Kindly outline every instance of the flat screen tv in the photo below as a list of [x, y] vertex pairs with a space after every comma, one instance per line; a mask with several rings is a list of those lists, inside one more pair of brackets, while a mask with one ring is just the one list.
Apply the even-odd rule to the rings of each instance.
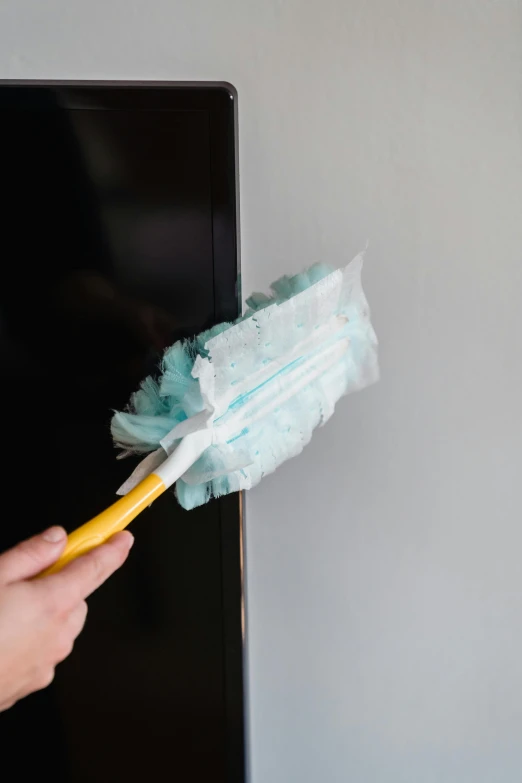
[[[162, 350], [177, 339], [238, 315], [238, 256], [236, 93], [227, 84], [27, 83], [0, 83], [1, 209], [0, 358], [4, 488], [15, 501], [0, 524], [0, 550], [54, 523], [73, 529], [115, 500], [115, 491], [134, 466], [132, 459], [117, 461], [109, 430], [111, 412], [124, 406], [142, 378], [156, 371]], [[0, 715], [0, 753], [3, 765], [20, 781], [50, 775], [56, 781], [91, 783], [174, 780], [186, 783], [234, 783], [244, 780], [241, 551], [241, 498], [237, 494], [185, 513], [169, 491], [131, 525], [136, 541], [127, 564], [90, 598], [88, 621], [70, 657], [57, 668], [54, 683]], [[28, 488], [20, 468], [29, 453], [39, 466]]]

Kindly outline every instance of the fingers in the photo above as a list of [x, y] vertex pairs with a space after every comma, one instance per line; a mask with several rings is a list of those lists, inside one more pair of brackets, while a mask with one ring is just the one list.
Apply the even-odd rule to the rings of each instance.
[[94, 591], [125, 562], [134, 539], [128, 531], [123, 531], [115, 535], [106, 543], [96, 548], [65, 566], [60, 572], [41, 578], [38, 582], [38, 588], [47, 593], [50, 604], [64, 611], [71, 610]]
[[86, 601], [82, 600], [71, 612], [67, 619], [67, 624], [68, 632], [72, 640], [76, 639], [83, 629], [87, 616], [88, 607]]
[[53, 680], [55, 675], [55, 665], [42, 665], [32, 671], [29, 677], [20, 682], [13, 692], [0, 704], [0, 712], [10, 708], [21, 699], [39, 690], [42, 690], [49, 686]]
[[65, 619], [59, 632], [56, 637], [56, 645], [52, 661], [53, 666], [61, 662], [71, 654], [76, 639], [83, 629], [87, 614], [87, 605], [85, 601], [81, 601], [71, 612]]
[[0, 556], [0, 583], [7, 584], [12, 582], [31, 578], [55, 562], [59, 557], [65, 546], [67, 535], [65, 530], [60, 527], [52, 527], [40, 534], [20, 543]]

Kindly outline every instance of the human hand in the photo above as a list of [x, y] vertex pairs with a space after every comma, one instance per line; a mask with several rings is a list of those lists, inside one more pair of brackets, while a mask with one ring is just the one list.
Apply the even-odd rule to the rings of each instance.
[[132, 535], [126, 531], [116, 534], [108, 542], [65, 566], [60, 572], [38, 579], [31, 579], [56, 561], [65, 547], [66, 533], [63, 528], [53, 527], [43, 533], [23, 542], [0, 556], [0, 712], [31, 692], [47, 687], [53, 679], [55, 666], [70, 654], [75, 640], [84, 626], [87, 610], [85, 599], [125, 562], [133, 540]]

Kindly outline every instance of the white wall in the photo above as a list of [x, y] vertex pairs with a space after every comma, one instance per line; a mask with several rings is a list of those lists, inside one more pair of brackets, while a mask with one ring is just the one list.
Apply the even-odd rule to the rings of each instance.
[[365, 281], [381, 342], [383, 379], [379, 386], [345, 402], [302, 457], [287, 465], [248, 496], [248, 594], [252, 781], [261, 783], [519, 783], [522, 778], [522, 414], [522, 227], [522, 5], [514, 0], [108, 0], [4, 0], [0, 5], [0, 77], [171, 79], [227, 79], [236, 85], [240, 98], [242, 241], [245, 292], [316, 260], [344, 263], [370, 239]]

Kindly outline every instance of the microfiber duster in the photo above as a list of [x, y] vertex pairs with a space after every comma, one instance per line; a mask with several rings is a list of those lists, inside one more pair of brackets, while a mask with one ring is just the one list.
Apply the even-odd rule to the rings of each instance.
[[247, 301], [248, 310], [234, 324], [222, 323], [192, 339], [178, 342], [165, 351], [158, 378], [147, 377], [132, 397], [127, 410], [114, 414], [110, 428], [115, 445], [122, 449], [122, 455], [137, 454], [146, 455], [119, 491], [122, 496], [115, 504], [72, 533], [63, 556], [50, 570], [58, 570], [68, 561], [98, 545], [123, 528], [164, 491], [175, 484], [177, 498], [182, 508], [191, 509], [226, 494], [249, 489], [288, 459], [299, 454], [312, 437], [313, 429], [329, 420], [340, 397], [375, 382], [378, 377], [377, 344], [361, 282], [362, 255], [357, 256], [346, 268], [335, 270], [319, 263], [299, 275], [281, 278], [271, 285], [271, 295], [253, 294]]

